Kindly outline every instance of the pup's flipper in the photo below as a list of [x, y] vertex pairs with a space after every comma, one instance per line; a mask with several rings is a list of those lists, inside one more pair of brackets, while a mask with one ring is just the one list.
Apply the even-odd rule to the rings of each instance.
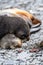
[[36, 28], [32, 28], [30, 29], [30, 33], [34, 33], [39, 31], [41, 28], [42, 27], [38, 27]]

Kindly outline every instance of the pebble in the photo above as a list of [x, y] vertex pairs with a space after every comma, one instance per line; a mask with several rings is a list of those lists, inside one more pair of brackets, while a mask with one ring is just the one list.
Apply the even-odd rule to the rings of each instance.
[[7, 60], [2, 64], [5, 65], [13, 65], [17, 62], [15, 62], [11, 60]]

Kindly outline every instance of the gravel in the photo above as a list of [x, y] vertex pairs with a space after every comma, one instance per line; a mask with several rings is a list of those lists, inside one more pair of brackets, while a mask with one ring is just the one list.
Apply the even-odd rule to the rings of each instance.
[[10, 50], [0, 49], [0, 65], [43, 65], [43, 50], [41, 50], [37, 52], [33, 52], [33, 53], [28, 51], [30, 50], [30, 49], [34, 47], [37, 48], [41, 45], [40, 44], [43, 40], [43, 0], [0, 0], [0, 6], [1, 4], [0, 9], [10, 8], [15, 7], [26, 10], [27, 11], [28, 11], [33, 14], [36, 18], [40, 19], [42, 23], [41, 26], [41, 30], [35, 33], [30, 35], [30, 40], [25, 43], [23, 43], [21, 48], [17, 48], [13, 50]]

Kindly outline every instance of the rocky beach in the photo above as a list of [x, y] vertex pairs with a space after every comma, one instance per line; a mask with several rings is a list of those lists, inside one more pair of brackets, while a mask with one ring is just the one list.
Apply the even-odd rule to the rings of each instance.
[[29, 51], [33, 48], [39, 48], [40, 47], [40, 45], [41, 41], [43, 45], [43, 0], [0, 0], [0, 10], [6, 9], [9, 8], [14, 8], [14, 7], [25, 10], [29, 12], [34, 15], [34, 16], [40, 20], [41, 20], [41, 24], [42, 23], [40, 27], [41, 29], [37, 32], [33, 34], [30, 35], [30, 40], [28, 41], [25, 42], [27, 43], [23, 43], [21, 48], [17, 48], [13, 50], [10, 50], [0, 49], [0, 65], [43, 65], [43, 48], [40, 48], [41, 49], [36, 51], [38, 52], [31, 52]]

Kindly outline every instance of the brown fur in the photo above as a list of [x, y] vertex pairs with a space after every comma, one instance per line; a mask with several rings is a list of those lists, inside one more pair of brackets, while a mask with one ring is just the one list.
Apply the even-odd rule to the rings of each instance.
[[[10, 18], [11, 17], [11, 20], [9, 19], [9, 16], [6, 18], [6, 16], [4, 16], [2, 18], [0, 17], [0, 20], [1, 22], [0, 22], [0, 27], [2, 28], [0, 30], [3, 29], [3, 31], [2, 30], [0, 35], [0, 39], [1, 37], [4, 37], [1, 39], [1, 46], [2, 48], [5, 48], [5, 47], [8, 48], [9, 46], [10, 48], [14, 48], [15, 46], [21, 46], [21, 40], [20, 39], [26, 38], [26, 39], [29, 39], [29, 35], [30, 35], [30, 29], [28, 25], [27, 22], [30, 22], [30, 25], [34, 24], [32, 25], [41, 24], [41, 21], [34, 17], [32, 14], [30, 14], [29, 12], [15, 8], [14, 9], [7, 9], [7, 10], [4, 10], [2, 12], [7, 12], [11, 14]], [[18, 36], [13, 39], [17, 41], [17, 40], [20, 40], [17, 42], [17, 45], [15, 45], [16, 42], [14, 41], [14, 44], [12, 43], [12, 39], [9, 38], [12, 38], [13, 35], [10, 36], [10, 35], [5, 35], [5, 34], [12, 33], [13, 31], [14, 35]], [[5, 24], [11, 24], [10, 27], [7, 25], [6, 30], [4, 31], [5, 28], [3, 27], [3, 25], [5, 25]], [[14, 17], [17, 16], [18, 20], [16, 21], [16, 19], [15, 19], [15, 23], [12, 18]], [[16, 29], [16, 27], [18, 28], [18, 26], [19, 26], [19, 28], [21, 28], [21, 30], [20, 31]], [[17, 25], [15, 25], [16, 22], [18, 21]], [[9, 31], [6, 33], [6, 31], [8, 30], [9, 27]], [[15, 34], [15, 31], [14, 30], [16, 30], [17, 31], [16, 34]], [[3, 32], [5, 32], [4, 35], [6, 36], [3, 36]], [[20, 25], [18, 25], [19, 24], [21, 23], [23, 26]], [[4, 22], [5, 24], [3, 24], [3, 22], [2, 21], [4, 20]], [[18, 21], [19, 19], [21, 19], [20, 21]], [[10, 39], [10, 41], [7, 40]], [[6, 22], [6, 20], [8, 21]], [[12, 26], [14, 27], [12, 28]], [[26, 36], [26, 37], [23, 37]], [[14, 16], [12, 17], [12, 16]], [[2, 19], [4, 19], [2, 20]], [[2, 23], [2, 25], [1, 24]], [[17, 40], [16, 39], [17, 38]], [[19, 39], [19, 38], [21, 38]], [[20, 43], [19, 42], [20, 41]], [[10, 22], [9, 22], [10, 21]], [[8, 22], [9, 22], [9, 23]], [[14, 25], [13, 24], [14, 24]], [[1, 26], [2, 26], [2, 27]], [[24, 27], [23, 27], [24, 26]], [[10, 27], [11, 27], [11, 28]], [[24, 35], [25, 34], [25, 35]], [[2, 36], [1, 36], [2, 35]], [[8, 37], [9, 36], [9, 37]], [[3, 40], [4, 39], [4, 40]], [[6, 41], [7, 41], [7, 42]], [[4, 42], [4, 43], [3, 43]]]
[[[40, 20], [39, 20], [33, 16], [33, 15], [28, 12], [24, 10], [19, 10], [21, 9], [13, 8], [15, 9], [11, 9], [9, 10], [8, 8], [9, 12], [10, 12], [14, 15], [18, 15], [16, 14], [20, 15], [25, 16], [24, 19], [26, 17], [30, 19], [31, 20], [33, 24], [37, 24], [40, 23], [41, 24]], [[7, 11], [7, 10], [6, 9], [6, 11]]]
[[[34, 24], [35, 25], [39, 23], [41, 24], [41, 21], [36, 18], [30, 13], [24, 10], [21, 10], [17, 8], [12, 8], [14, 9], [7, 9], [0, 12], [6, 12], [11, 13], [14, 17], [16, 15], [21, 16], [21, 17], [25, 19], [26, 17], [26, 19], [30, 19], [33, 25]], [[22, 16], [23, 16], [24, 17], [22, 17]]]

